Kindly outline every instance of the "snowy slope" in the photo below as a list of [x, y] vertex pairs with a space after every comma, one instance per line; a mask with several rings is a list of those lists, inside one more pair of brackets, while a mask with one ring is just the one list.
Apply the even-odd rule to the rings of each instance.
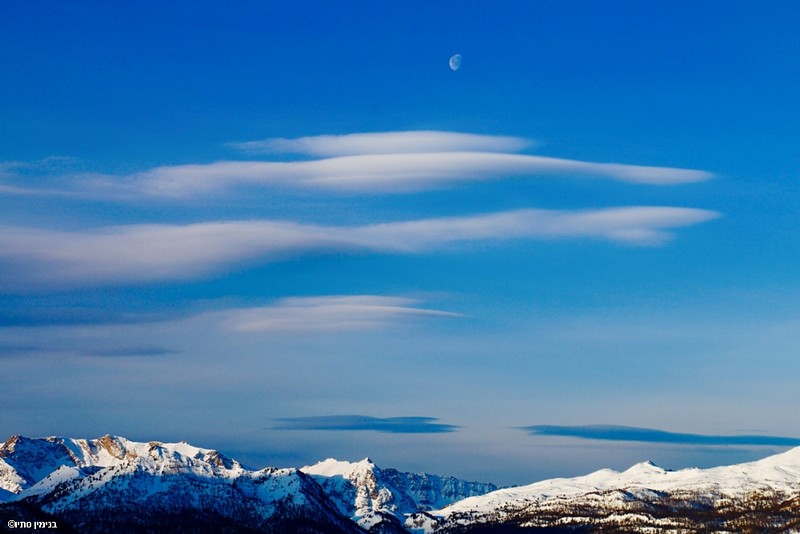
[[800, 490], [800, 446], [787, 452], [754, 462], [706, 469], [693, 468], [676, 471], [667, 471], [648, 462], [637, 464], [623, 472], [604, 469], [582, 477], [550, 479], [526, 486], [499, 490], [483, 496], [465, 499], [440, 511], [445, 515], [461, 511], [490, 511], [509, 504], [536, 502], [554, 498], [569, 498], [592, 493], [623, 489], [632, 492], [654, 491], [659, 492], [694, 492], [719, 493], [733, 496], [760, 490], [795, 492]]
[[446, 531], [460, 525], [474, 525], [512, 522], [520, 526], [603, 525], [629, 529], [633, 532], [643, 532], [652, 527], [657, 532], [672, 529], [703, 527], [702, 523], [693, 526], [692, 521], [703, 521], [717, 513], [715, 522], [723, 524], [728, 516], [734, 523], [745, 510], [765, 516], [771, 514], [788, 518], [775, 532], [794, 531], [795, 526], [800, 530], [800, 519], [793, 523], [791, 517], [800, 517], [800, 447], [754, 462], [708, 469], [687, 469], [676, 471], [666, 471], [648, 462], [638, 464], [623, 472], [604, 469], [582, 477], [551, 479], [525, 486], [499, 490], [482, 496], [465, 499], [432, 513], [435, 520], [424, 516], [411, 517], [407, 525], [425, 531]]

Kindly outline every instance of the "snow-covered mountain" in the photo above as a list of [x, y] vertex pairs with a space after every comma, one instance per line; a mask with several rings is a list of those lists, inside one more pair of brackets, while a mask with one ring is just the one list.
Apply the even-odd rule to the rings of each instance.
[[252, 472], [216, 451], [198, 448], [184, 443], [136, 443], [120, 437], [107, 436], [94, 440], [80, 440], [56, 437], [33, 439], [14, 436], [0, 448], [0, 483], [6, 492], [2, 516], [4, 520], [24, 521], [33, 509], [81, 532], [132, 532], [178, 526], [180, 531], [204, 532], [275, 531], [295, 532], [363, 532], [341, 514], [319, 485], [311, 478], [298, 470], [269, 468]]
[[548, 480], [521, 487], [498, 489], [492, 485], [378, 467], [368, 459], [353, 463], [331, 459], [303, 468], [250, 470], [216, 451], [194, 447], [186, 443], [135, 442], [111, 436], [88, 440], [53, 437], [36, 439], [14, 436], [0, 447], [0, 526], [9, 521], [57, 521], [61, 532], [157, 532], [166, 530], [189, 532], [301, 532], [442, 533], [535, 531], [628, 533], [705, 532], [800, 533], [800, 447], [754, 462], [724, 467], [667, 471], [647, 462], [621, 472], [605, 469], [582, 477]]
[[430, 514], [410, 515], [406, 523], [407, 528], [423, 532], [486, 531], [495, 525], [503, 525], [504, 531], [543, 528], [566, 528], [581, 532], [782, 532], [800, 532], [800, 447], [754, 462], [708, 469], [664, 470], [648, 462], [638, 464], [623, 472], [606, 469], [581, 477], [552, 479], [521, 487], [502, 489], [480, 496], [465, 499]]
[[403, 472], [390, 468], [380, 468], [368, 458], [356, 463], [328, 459], [311, 466], [304, 467], [300, 470], [314, 477], [338, 506], [340, 511], [367, 529], [384, 521], [402, 526], [406, 515], [443, 507], [469, 497], [486, 494], [498, 488], [493, 484], [466, 481], [451, 477]]

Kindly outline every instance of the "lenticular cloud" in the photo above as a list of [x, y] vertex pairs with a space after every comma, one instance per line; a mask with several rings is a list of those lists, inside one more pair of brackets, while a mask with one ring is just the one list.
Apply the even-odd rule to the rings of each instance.
[[[591, 177], [646, 185], [672, 185], [703, 181], [713, 177], [710, 173], [699, 170], [602, 162], [592, 162], [518, 153], [533, 143], [523, 138], [437, 131], [408, 131], [305, 137], [293, 139], [273, 138], [229, 145], [245, 152], [272, 156], [271, 160], [221, 161], [212, 163], [155, 167], [124, 179], [132, 193], [179, 198], [212, 193], [238, 187], [274, 187], [344, 192], [354, 194], [367, 193], [392, 194], [431, 190], [468, 182], [540, 176]], [[284, 161], [274, 159], [284, 154], [298, 154], [312, 159]], [[118, 180], [107, 179], [104, 184], [118, 184]]]
[[717, 212], [691, 208], [652, 206], [630, 207], [571, 211], [526, 209], [456, 217], [442, 217], [352, 226], [327, 226], [271, 220], [225, 221], [181, 225], [161, 224], [112, 226], [80, 231], [63, 231], [0, 226], [0, 290], [25, 291], [82, 286], [124, 285], [169, 280], [202, 279], [236, 266], [265, 264], [308, 255], [355, 252], [409, 254], [441, 250], [452, 244], [507, 239], [601, 239], [636, 245], [658, 245], [670, 239], [672, 229], [701, 223], [719, 217]]

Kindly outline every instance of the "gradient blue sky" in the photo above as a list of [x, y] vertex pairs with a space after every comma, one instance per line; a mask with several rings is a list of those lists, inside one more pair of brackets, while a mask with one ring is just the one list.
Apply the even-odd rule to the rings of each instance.
[[[301, 466], [330, 456], [503, 483], [520, 483], [652, 460], [666, 468], [713, 465], [764, 457], [799, 438], [800, 322], [800, 3], [772, 2], [240, 2], [9, 2], [0, 18], [0, 426], [4, 435], [95, 437], [109, 432], [140, 440], [182, 440], [223, 451], [253, 465]], [[447, 66], [455, 52], [464, 58], [458, 72]], [[622, 434], [596, 430], [619, 426], [641, 430]]]

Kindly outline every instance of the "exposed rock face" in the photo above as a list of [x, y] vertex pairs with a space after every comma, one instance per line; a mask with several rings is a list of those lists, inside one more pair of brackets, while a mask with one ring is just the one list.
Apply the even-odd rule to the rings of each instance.
[[469, 482], [451, 477], [403, 472], [394, 469], [378, 467], [367, 457], [359, 462], [351, 463], [330, 459], [300, 469], [315, 478], [338, 506], [343, 514], [352, 518], [364, 528], [372, 529], [381, 522], [403, 524], [406, 515], [439, 508], [468, 497], [485, 494], [498, 488], [493, 484]]

